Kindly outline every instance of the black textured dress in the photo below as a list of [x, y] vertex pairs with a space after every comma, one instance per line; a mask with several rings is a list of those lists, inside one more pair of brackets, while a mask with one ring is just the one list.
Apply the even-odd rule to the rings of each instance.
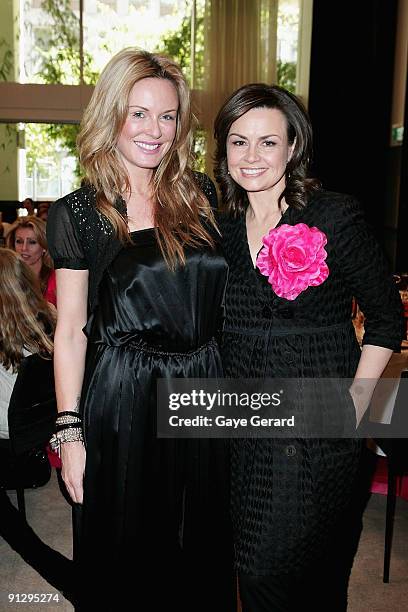
[[[221, 352], [226, 377], [237, 378], [290, 377], [326, 377], [341, 378], [354, 376], [360, 355], [351, 320], [351, 300], [354, 295], [366, 316], [365, 343], [399, 350], [402, 335], [400, 299], [386, 268], [383, 256], [364, 220], [359, 206], [351, 197], [320, 191], [302, 211], [287, 209], [280, 222], [292, 225], [303, 223], [321, 230], [327, 235], [326, 251], [329, 276], [320, 286], [307, 288], [293, 302], [277, 296], [266, 278], [253, 266], [248, 247], [245, 217], [222, 219], [221, 225], [225, 255], [230, 268], [226, 300], [226, 315]], [[315, 577], [321, 576], [323, 566], [330, 567], [330, 558], [343, 553], [332, 548], [341, 528], [340, 524], [347, 511], [360, 454], [360, 442], [349, 439], [249, 439], [232, 441], [232, 512], [238, 572], [255, 576], [271, 576], [283, 591], [294, 593], [308, 570]], [[259, 607], [263, 610], [299, 609], [288, 598], [282, 607]], [[332, 601], [321, 609], [329, 610], [346, 609]], [[344, 557], [351, 568], [352, 554], [344, 551]], [[315, 604], [318, 587], [312, 582]]]
[[[90, 566], [97, 579], [99, 609], [116, 610], [120, 601], [135, 610], [141, 598], [150, 602], [151, 609], [173, 608], [191, 610], [233, 610], [232, 560], [229, 534], [227, 458], [224, 441], [161, 439], [156, 438], [156, 380], [162, 377], [216, 377], [222, 375], [219, 351], [214, 337], [220, 320], [213, 313], [220, 313], [228, 268], [222, 256], [208, 249], [186, 250], [186, 265], [170, 273], [159, 249], [153, 228], [132, 233], [133, 246], [122, 249], [106, 270], [99, 289], [99, 305], [87, 324], [88, 352], [81, 402], [83, 412], [87, 454], [84, 488], [81, 553], [83, 572]], [[89, 583], [86, 587], [86, 599], [95, 604], [95, 592]]]

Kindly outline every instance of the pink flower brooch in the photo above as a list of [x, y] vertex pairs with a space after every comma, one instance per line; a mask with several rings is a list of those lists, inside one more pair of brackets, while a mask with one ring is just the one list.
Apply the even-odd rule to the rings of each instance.
[[257, 258], [256, 264], [261, 273], [268, 277], [268, 281], [277, 295], [291, 301], [310, 286], [318, 286], [326, 280], [329, 274], [329, 269], [325, 261], [328, 254], [324, 248], [327, 242], [326, 235], [316, 227], [310, 227], [303, 223], [299, 223], [293, 226], [285, 224], [271, 230], [262, 240], [264, 245]]

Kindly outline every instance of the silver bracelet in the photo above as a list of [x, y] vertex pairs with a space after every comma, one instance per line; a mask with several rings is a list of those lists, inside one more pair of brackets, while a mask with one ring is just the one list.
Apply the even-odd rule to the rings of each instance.
[[60, 456], [61, 444], [69, 442], [76, 442], [78, 441], [84, 443], [82, 428], [78, 427], [79, 428], [67, 428], [57, 432], [53, 435], [49, 441], [50, 448]]
[[80, 415], [76, 416], [71, 415], [67, 414], [61, 414], [63, 415], [57, 417], [56, 420], [56, 425], [72, 424], [72, 423], [76, 424], [77, 423], [80, 425], [82, 422], [82, 418]]

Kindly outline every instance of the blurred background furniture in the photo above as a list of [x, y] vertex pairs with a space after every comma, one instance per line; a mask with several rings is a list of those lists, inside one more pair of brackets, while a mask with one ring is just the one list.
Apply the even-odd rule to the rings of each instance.
[[[390, 574], [390, 564], [394, 525], [394, 520], [397, 495], [400, 494], [404, 484], [404, 480], [408, 477], [408, 437], [394, 438], [375, 438], [375, 442], [386, 457], [387, 467], [387, 499], [384, 553], [383, 583], [388, 583]], [[401, 371], [401, 377], [399, 386], [395, 401], [391, 424], [393, 431], [398, 431], [406, 435], [408, 416], [408, 404], [407, 400], [408, 394], [408, 370]]]

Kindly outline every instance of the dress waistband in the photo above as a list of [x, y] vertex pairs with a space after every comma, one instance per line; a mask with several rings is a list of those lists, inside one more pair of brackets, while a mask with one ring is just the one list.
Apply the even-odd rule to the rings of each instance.
[[250, 329], [246, 330], [232, 327], [225, 327], [222, 333], [227, 333], [251, 336], [277, 336], [296, 335], [313, 334], [325, 332], [331, 332], [337, 330], [346, 330], [352, 328], [352, 322], [350, 321], [327, 326], [309, 327], [294, 327], [283, 329], [285, 328], [274, 329], [272, 326], [267, 328], [259, 329]]
[[133, 339], [124, 344], [114, 344], [103, 341], [98, 341], [92, 342], [92, 344], [105, 346], [111, 348], [118, 348], [134, 350], [140, 350], [146, 353], [155, 355], [189, 357], [199, 353], [208, 348], [219, 348], [214, 336], [206, 342], [194, 349], [183, 351], [184, 350], [170, 351], [159, 345], [157, 346], [150, 344], [143, 339]]

